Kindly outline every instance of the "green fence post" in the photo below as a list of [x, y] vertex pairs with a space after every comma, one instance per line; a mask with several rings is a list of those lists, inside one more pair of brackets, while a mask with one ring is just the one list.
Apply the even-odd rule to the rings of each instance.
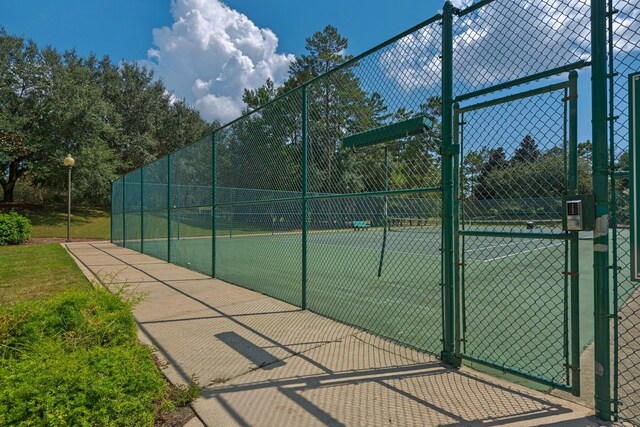
[[216, 278], [216, 209], [217, 183], [217, 165], [216, 167], [217, 159], [216, 138], [216, 134], [215, 130], [212, 134], [212, 225], [212, 277]]
[[140, 242], [140, 252], [144, 254], [144, 166], [140, 170], [140, 210], [140, 221], [141, 225], [140, 236], [141, 241]]
[[[454, 217], [453, 224], [455, 232], [454, 240], [455, 248], [455, 278], [454, 282], [455, 294], [455, 347], [454, 351], [457, 359], [461, 364], [461, 350], [460, 346], [463, 339], [462, 335], [461, 320], [462, 307], [461, 292], [461, 270], [462, 264], [460, 254], [460, 237], [459, 233], [460, 225], [460, 218], [459, 201], [462, 194], [460, 186], [460, 155], [456, 155], [454, 162], [454, 182], [453, 186], [455, 194], [454, 199]], [[453, 145], [460, 147], [460, 126], [459, 109], [460, 105], [457, 102], [453, 104]]]
[[[581, 350], [580, 341], [580, 330], [579, 323], [580, 319], [579, 300], [579, 231], [572, 231], [570, 234], [570, 273], [571, 327], [571, 357], [570, 368], [572, 373], [571, 378], [572, 394], [576, 396], [580, 396], [580, 354]], [[578, 195], [578, 155], [577, 151], [578, 139], [578, 117], [577, 113], [578, 105], [578, 73], [574, 70], [569, 73], [569, 91], [568, 95], [569, 111], [569, 132], [568, 191], [570, 195]]]
[[123, 175], [122, 178], [122, 229], [123, 233], [122, 238], [122, 247], [125, 248], [126, 246], [126, 212], [125, 208], [126, 196], [126, 175]]
[[443, 322], [444, 328], [444, 339], [442, 357], [443, 361], [452, 365], [458, 364], [455, 355], [455, 314], [455, 292], [454, 285], [455, 273], [454, 186], [454, 170], [455, 150], [452, 131], [453, 123], [453, 18], [454, 8], [449, 0], [444, 5], [443, 11], [442, 32], [442, 102], [443, 106], [442, 121], [442, 172], [443, 200], [443, 282], [444, 304]]
[[167, 157], [167, 235], [167, 262], [171, 263], [171, 232], [172, 234], [171, 225], [171, 211], [172, 207], [171, 202], [172, 202], [171, 191], [171, 154], [168, 154]]
[[308, 127], [307, 91], [308, 85], [302, 87], [302, 295], [301, 308], [306, 311], [307, 305], [307, 243], [308, 225], [307, 196], [308, 184], [307, 169]]
[[595, 388], [595, 402], [596, 416], [603, 420], [611, 420], [610, 375], [610, 337], [609, 288], [608, 187], [607, 106], [607, 53], [606, 0], [591, 0], [591, 36], [592, 58], [592, 139], [593, 147], [592, 176], [596, 221], [593, 244], [594, 274], [594, 308]]
[[110, 207], [110, 243], [114, 244], [113, 243], [114, 225], [114, 181], [111, 181], [110, 184], [111, 188]]

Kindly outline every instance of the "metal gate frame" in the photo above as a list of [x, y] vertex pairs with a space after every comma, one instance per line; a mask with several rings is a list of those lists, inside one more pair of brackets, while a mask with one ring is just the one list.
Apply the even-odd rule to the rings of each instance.
[[[565, 138], [564, 154], [567, 160], [564, 173], [567, 186], [567, 195], [578, 195], [577, 114], [577, 71], [571, 71], [567, 81], [467, 106], [454, 105], [454, 144], [461, 147], [455, 166], [456, 187], [458, 194], [455, 205], [456, 217], [456, 286], [455, 290], [456, 310], [456, 331], [455, 350], [457, 359], [470, 361], [556, 388], [569, 391], [576, 396], [580, 396], [580, 351], [579, 318], [579, 279], [578, 244], [579, 236], [577, 231], [567, 231], [560, 233], [523, 233], [505, 231], [469, 230], [461, 229], [460, 224], [463, 212], [458, 201], [462, 199], [463, 193], [460, 177], [461, 160], [464, 156], [464, 113], [474, 111], [564, 89], [565, 96], [562, 100], [565, 104], [564, 130]], [[564, 302], [564, 353], [567, 382], [562, 383], [525, 370], [497, 363], [465, 352], [466, 311], [465, 288], [465, 255], [463, 243], [465, 236], [484, 237], [521, 238], [525, 239], [529, 238], [565, 241]]]

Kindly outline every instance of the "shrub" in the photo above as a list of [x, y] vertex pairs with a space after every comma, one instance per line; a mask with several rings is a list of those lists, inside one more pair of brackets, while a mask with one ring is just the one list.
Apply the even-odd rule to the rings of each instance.
[[26, 241], [30, 238], [31, 228], [31, 222], [26, 218], [13, 211], [7, 213], [0, 213], [0, 246], [19, 244]]
[[[135, 322], [130, 311], [131, 305], [105, 290], [66, 291], [51, 297], [0, 309], [0, 425], [111, 426], [151, 426], [159, 406], [166, 406], [167, 384], [153, 360], [150, 349], [139, 344], [136, 338]], [[195, 392], [185, 390], [183, 394], [191, 394]]]

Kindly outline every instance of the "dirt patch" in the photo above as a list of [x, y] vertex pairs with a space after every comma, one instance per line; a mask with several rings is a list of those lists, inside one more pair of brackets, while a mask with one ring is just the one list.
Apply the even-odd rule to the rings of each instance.
[[164, 413], [159, 416], [156, 420], [154, 424], [155, 427], [181, 427], [185, 425], [190, 420], [195, 417], [195, 413], [190, 406], [186, 406], [182, 407], [178, 407], [170, 413]]

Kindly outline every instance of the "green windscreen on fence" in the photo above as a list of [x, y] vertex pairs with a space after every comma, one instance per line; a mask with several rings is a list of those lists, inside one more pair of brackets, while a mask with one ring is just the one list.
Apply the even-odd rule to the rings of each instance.
[[143, 184], [142, 188], [143, 196], [143, 252], [160, 259], [168, 260], [168, 225], [167, 221], [168, 211], [168, 158], [164, 157], [142, 168], [143, 178]]
[[142, 234], [142, 204], [141, 181], [142, 174], [140, 169], [139, 169], [127, 175], [125, 179], [124, 194], [124, 247], [138, 251], [141, 251]]
[[213, 210], [212, 205], [213, 191], [212, 176], [213, 166], [212, 136], [205, 136], [199, 140], [171, 154], [170, 159], [170, 233], [170, 250], [171, 262], [207, 274], [212, 274], [212, 222]]

